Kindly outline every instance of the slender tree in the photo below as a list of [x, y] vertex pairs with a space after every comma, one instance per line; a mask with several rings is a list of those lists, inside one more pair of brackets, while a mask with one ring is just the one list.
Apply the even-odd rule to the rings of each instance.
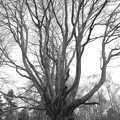
[[[87, 102], [101, 86], [102, 86], [106, 79], [106, 70], [109, 63], [112, 58], [114, 58], [120, 54], [120, 48], [118, 40], [120, 32], [119, 30], [120, 26], [119, 16], [119, 1], [114, 1], [114, 3], [109, 0], [44, 0], [0, 0], [0, 10], [1, 8], [0, 17], [0, 32], [2, 44], [0, 50], [4, 53], [6, 64], [16, 69], [17, 73], [26, 78], [32, 81], [37, 90], [41, 97], [41, 101], [42, 101], [47, 114], [51, 120], [69, 120], [74, 119], [72, 115], [75, 108], [83, 104], [89, 105], [96, 104], [95, 102], [91, 103]], [[86, 46], [92, 42], [97, 40], [101, 41], [101, 74], [97, 84], [86, 94], [80, 98], [76, 98], [76, 94], [78, 90], [79, 83], [81, 79], [81, 60], [83, 56]], [[74, 80], [71, 86], [65, 86], [69, 79], [71, 66], [74, 60], [75, 62], [75, 77], [72, 79]], [[15, 50], [19, 50], [18, 55], [19, 53], [21, 62], [16, 62], [16, 57], [12, 57], [17, 54], [14, 53]], [[10, 44], [14, 45], [12, 52], [12, 54], [9, 50]], [[96, 28], [102, 28], [102, 33], [96, 30]]]

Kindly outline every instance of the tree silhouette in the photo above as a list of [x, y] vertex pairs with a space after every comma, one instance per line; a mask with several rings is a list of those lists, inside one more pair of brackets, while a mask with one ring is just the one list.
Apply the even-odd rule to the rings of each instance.
[[[53, 120], [68, 120], [73, 119], [73, 115], [74, 109], [81, 105], [85, 104], [89, 105], [97, 103], [95, 102], [88, 103], [88, 101], [101, 86], [102, 86], [106, 79], [106, 75], [107, 67], [111, 60], [112, 59], [117, 57], [120, 53], [120, 46], [118, 41], [120, 28], [120, 23], [119, 19], [120, 13], [118, 12], [120, 7], [119, 1], [114, 1], [116, 4], [112, 10], [109, 10], [114, 3], [108, 0], [60, 0], [19, 0], [0, 0], [0, 23], [1, 37], [2, 41], [0, 49], [4, 56], [4, 61], [6, 61], [6, 64], [16, 69], [17, 73], [23, 77], [31, 80], [34, 86], [39, 94], [45, 110], [47, 115]], [[77, 99], [76, 96], [81, 78], [82, 68], [82, 60], [85, 49], [86, 51], [86, 46], [92, 42], [96, 41], [99, 40], [101, 45], [101, 51], [100, 55], [101, 61], [101, 69], [100, 78], [93, 88], [88, 91], [85, 95]], [[69, 80], [70, 72], [72, 64], [75, 60], [74, 70], [75, 74], [72, 85], [69, 87], [65, 85]], [[17, 50], [19, 50], [20, 58], [20, 64], [16, 59], [16, 54], [12, 52]], [[7, 44], [15, 44], [16, 49], [12, 46], [13, 51], [10, 50], [11, 46]], [[100, 35], [100, 31], [95, 30], [100, 27], [104, 29]]]

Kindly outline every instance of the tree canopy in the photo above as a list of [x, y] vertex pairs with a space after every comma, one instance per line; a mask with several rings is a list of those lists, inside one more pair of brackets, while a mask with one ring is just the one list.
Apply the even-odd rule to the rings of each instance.
[[[106, 79], [107, 67], [111, 60], [119, 56], [120, 52], [119, 36], [120, 32], [120, 20], [119, 22], [120, 13], [119, 11], [120, 5], [119, 1], [115, 0], [114, 3], [109, 0], [44, 0], [0, 0], [0, 29], [1, 43], [0, 41], [1, 58], [3, 63], [16, 69], [17, 73], [21, 76], [30, 80], [33, 84], [40, 96], [47, 114], [52, 120], [62, 120], [66, 119], [70, 120], [73, 112], [75, 108], [83, 104], [87, 105], [94, 104], [99, 104], [95, 102], [88, 103], [88, 101], [101, 86], [102, 86]], [[101, 51], [100, 56], [101, 64], [100, 68], [101, 72], [100, 74], [100, 78], [96, 84], [83, 96], [77, 99], [76, 96], [81, 78], [82, 66], [82, 62], [81, 62], [86, 46], [92, 42], [97, 41], [97, 40], [101, 41]], [[75, 75], [72, 85], [68, 87], [66, 84], [70, 77], [71, 64], [75, 61], [74, 71]], [[13, 52], [17, 50], [20, 57], [19, 62], [16, 58], [16, 54]], [[102, 28], [103, 32], [97, 31], [96, 32], [96, 28]]]

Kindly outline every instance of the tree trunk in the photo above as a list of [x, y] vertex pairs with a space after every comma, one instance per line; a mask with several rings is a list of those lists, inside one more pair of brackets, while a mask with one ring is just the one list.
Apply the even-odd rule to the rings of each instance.
[[74, 118], [74, 114], [72, 113], [68, 115], [63, 114], [63, 115], [58, 114], [58, 115], [53, 114], [53, 116], [49, 116], [47, 120], [76, 120]]

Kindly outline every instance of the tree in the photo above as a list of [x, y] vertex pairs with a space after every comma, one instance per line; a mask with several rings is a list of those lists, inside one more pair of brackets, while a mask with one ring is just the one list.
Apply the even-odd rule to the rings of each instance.
[[15, 102], [13, 101], [13, 97], [14, 93], [12, 89], [10, 90], [9, 90], [7, 94], [6, 94], [1, 91], [0, 92], [1, 93], [0, 98], [0, 119], [3, 120], [12, 120], [10, 119], [14, 120], [18, 119], [17, 118], [16, 114], [17, 116], [17, 110], [14, 108], [17, 108], [17, 106]]
[[4, 111], [3, 113], [4, 104], [2, 98], [2, 94], [0, 97], [0, 119], [2, 120], [3, 116], [3, 115]]
[[[119, 9], [120, 4], [119, 1], [115, 0], [111, 2], [108, 0], [43, 0], [0, 0], [0, 20], [1, 40], [4, 41], [0, 49], [4, 55], [4, 60], [8, 66], [14, 67], [19, 75], [32, 81], [37, 90], [41, 97], [41, 101], [43, 102], [46, 113], [52, 120], [69, 120], [74, 119], [72, 115], [75, 108], [83, 104], [87, 105], [96, 104], [95, 102], [91, 103], [87, 102], [101, 86], [102, 86], [106, 79], [106, 70], [108, 65], [113, 58], [117, 57], [120, 53], [120, 48], [118, 40], [120, 32]], [[97, 40], [101, 41], [101, 73], [100, 78], [97, 84], [87, 93], [80, 98], [76, 99], [76, 95], [81, 77], [81, 64], [82, 66], [81, 60], [83, 56], [86, 46], [92, 42]], [[76, 63], [75, 68], [75, 75], [73, 83], [70, 87], [66, 86], [66, 82], [69, 80], [71, 65], [74, 59]], [[17, 62], [14, 52], [14, 51], [19, 49], [20, 58], [21, 62]], [[103, 27], [103, 32], [101, 33], [95, 34], [95, 29]], [[9, 49], [11, 44], [16, 46], [10, 53]], [[112, 10], [109, 8], [113, 5]]]
[[11, 90], [9, 90], [7, 94], [4, 94], [4, 98], [6, 101], [6, 106], [4, 106], [4, 111], [3, 112], [5, 115], [5, 120], [12, 120], [10, 119], [16, 120], [17, 118], [16, 113], [17, 113], [16, 109], [13, 108], [17, 108], [17, 106], [15, 102], [13, 101], [14, 99], [14, 92], [11, 88]]

